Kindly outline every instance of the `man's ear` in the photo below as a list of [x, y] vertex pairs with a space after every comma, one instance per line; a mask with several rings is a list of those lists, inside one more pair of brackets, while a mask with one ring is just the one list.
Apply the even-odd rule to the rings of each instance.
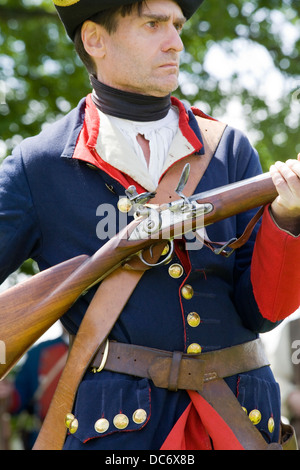
[[102, 58], [105, 56], [106, 52], [103, 28], [99, 25], [89, 20], [84, 22], [81, 31], [81, 36], [83, 44], [87, 53], [92, 57], [98, 58]]

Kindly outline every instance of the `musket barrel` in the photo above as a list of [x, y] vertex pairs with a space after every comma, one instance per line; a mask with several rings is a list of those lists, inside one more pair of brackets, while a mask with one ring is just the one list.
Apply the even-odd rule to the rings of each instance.
[[209, 225], [242, 212], [263, 206], [272, 202], [278, 194], [269, 172], [252, 178], [247, 179], [209, 191], [200, 194], [197, 200], [198, 203], [211, 203], [214, 207], [213, 211], [205, 215], [205, 225]]

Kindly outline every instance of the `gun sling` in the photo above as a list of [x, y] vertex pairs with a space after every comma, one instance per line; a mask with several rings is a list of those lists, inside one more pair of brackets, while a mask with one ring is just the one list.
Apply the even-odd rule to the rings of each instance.
[[[71, 348], [67, 363], [63, 371], [52, 401], [33, 450], [62, 450], [67, 432], [64, 422], [65, 415], [72, 411], [77, 389], [84, 375], [101, 345], [103, 345], [129, 298], [148, 267], [139, 265], [140, 260], [134, 258], [130, 264], [117, 269], [102, 281], [96, 292], [92, 301], [82, 321]], [[178, 196], [174, 191], [184, 166], [188, 161], [191, 165], [190, 177], [185, 188], [186, 195], [192, 195], [215, 152], [226, 126], [222, 123], [197, 117], [204, 143], [205, 155], [201, 156], [192, 155], [179, 161], [170, 168], [159, 184], [156, 196], [151, 202], [161, 204], [167, 201], [177, 200]], [[242, 412], [251, 426], [245, 447], [251, 449], [266, 448], [266, 443], [242, 410]], [[210, 383], [214, 387], [219, 380], [214, 380], [206, 383], [200, 393], [204, 395], [208, 392], [210, 403], [212, 404], [210, 389]], [[158, 259], [164, 247], [156, 244], [153, 257]], [[111, 296], [111, 292], [118, 290], [118, 296]], [[236, 408], [241, 408], [233, 394]], [[221, 380], [229, 391], [231, 393], [225, 382]]]

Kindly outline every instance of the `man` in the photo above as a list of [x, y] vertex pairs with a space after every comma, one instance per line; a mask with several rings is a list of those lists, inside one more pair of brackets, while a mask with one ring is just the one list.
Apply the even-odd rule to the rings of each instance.
[[[116, 207], [125, 190], [133, 183], [139, 192], [154, 191], [176, 163], [192, 154], [202, 157], [205, 151], [202, 134], [195, 117], [204, 115], [198, 110], [186, 110], [182, 103], [169, 95], [178, 85], [179, 60], [183, 45], [179, 35], [184, 23], [200, 6], [202, 0], [151, 0], [138, 2], [90, 0], [55, 0], [56, 7], [68, 33], [91, 74], [93, 93], [65, 118], [35, 138], [25, 141], [3, 165], [0, 178], [1, 249], [1, 274], [2, 280], [27, 257], [33, 257], [43, 269], [83, 253], [92, 254], [104, 243], [97, 228], [102, 203]], [[126, 304], [108, 338], [114, 342], [144, 347], [150, 355], [155, 350], [186, 353], [180, 362], [181, 353], [174, 354], [172, 365], [178, 371], [190, 353], [199, 358], [201, 354], [227, 350], [239, 344], [245, 356], [244, 344], [256, 340], [259, 333], [270, 330], [285, 316], [295, 311], [300, 302], [298, 291], [300, 246], [300, 162], [292, 160], [274, 165], [270, 171], [280, 196], [265, 210], [260, 230], [256, 227], [249, 241], [229, 258], [218, 257], [206, 248], [187, 251], [185, 238], [176, 242], [176, 253], [170, 264], [147, 270]], [[121, 373], [104, 368], [100, 373], [87, 372], [78, 389], [73, 411], [74, 420], [67, 422], [69, 431], [64, 448], [69, 449], [238, 449], [242, 448], [219, 417], [192, 387], [178, 386], [178, 382], [157, 387], [147, 372], [142, 377], [130, 370]], [[247, 415], [267, 443], [278, 442], [280, 433], [280, 393], [269, 366], [261, 364], [251, 368], [245, 367], [230, 375], [226, 368], [223, 377]], [[241, 132], [226, 127], [206, 172], [194, 192], [200, 192], [259, 174], [261, 169], [257, 155]], [[214, 241], [225, 240], [241, 235], [255, 211], [250, 211], [206, 228], [209, 238]], [[75, 335], [94, 293], [94, 289], [79, 299], [61, 321], [70, 333]], [[112, 291], [112, 298], [118, 296], [118, 291]]]

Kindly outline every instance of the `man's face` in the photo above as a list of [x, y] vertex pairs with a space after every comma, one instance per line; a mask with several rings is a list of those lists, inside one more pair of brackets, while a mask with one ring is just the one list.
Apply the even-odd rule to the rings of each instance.
[[159, 97], [165, 96], [175, 90], [178, 85], [179, 66], [180, 54], [183, 48], [180, 33], [185, 21], [181, 8], [171, 0], [148, 0], [142, 11], [141, 16], [135, 8], [131, 15], [119, 18], [117, 31], [110, 35], [104, 31], [103, 39], [105, 47], [105, 54], [100, 62], [96, 61], [98, 72], [98, 79], [105, 84], [121, 90]]

